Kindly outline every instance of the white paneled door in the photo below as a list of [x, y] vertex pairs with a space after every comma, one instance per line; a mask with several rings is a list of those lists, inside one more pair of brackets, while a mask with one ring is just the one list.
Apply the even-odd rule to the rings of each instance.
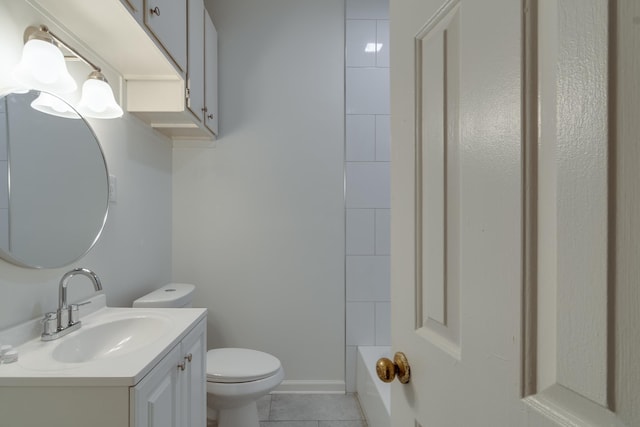
[[639, 288], [640, 182], [640, 3], [636, 0], [391, 0], [392, 226], [391, 234], [392, 282], [392, 348], [407, 355], [411, 375], [409, 383], [392, 382], [392, 423], [394, 427], [640, 426], [640, 292]]

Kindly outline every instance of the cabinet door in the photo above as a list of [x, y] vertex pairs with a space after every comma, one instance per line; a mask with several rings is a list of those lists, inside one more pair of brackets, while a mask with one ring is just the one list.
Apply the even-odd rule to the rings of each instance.
[[182, 359], [182, 353], [179, 344], [170, 351], [170, 352], [159, 364], [132, 389], [132, 402], [134, 423], [134, 427], [184, 427], [179, 419], [181, 402], [179, 376], [183, 372], [179, 371], [178, 364]]
[[143, 9], [143, 0], [121, 0], [127, 7], [130, 12], [135, 16], [137, 16], [139, 12]]
[[201, 321], [182, 341], [182, 352], [186, 366], [185, 371], [180, 373], [181, 378], [182, 406], [183, 410], [182, 417], [182, 426], [187, 427], [206, 427], [206, 339], [205, 337], [206, 325], [205, 321]]
[[215, 27], [208, 13], [205, 10], [205, 53], [204, 57], [205, 65], [205, 124], [207, 128], [217, 135], [218, 133], [218, 76], [217, 59], [218, 55], [217, 32]]
[[188, 53], [187, 86], [189, 90], [189, 95], [187, 101], [187, 106], [201, 124], [204, 116], [204, 78], [204, 21], [205, 12], [203, 0], [188, 0]]
[[186, 71], [187, 61], [187, 9], [186, 0], [146, 0], [144, 20], [145, 24], [171, 57], [182, 72]]

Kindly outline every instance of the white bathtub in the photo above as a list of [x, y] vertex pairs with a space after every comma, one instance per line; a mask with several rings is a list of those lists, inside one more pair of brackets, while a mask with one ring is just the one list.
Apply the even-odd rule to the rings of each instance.
[[390, 347], [384, 346], [360, 346], [358, 349], [356, 367], [356, 388], [361, 406], [367, 421], [369, 427], [390, 427], [390, 384], [384, 383], [378, 379], [375, 369], [377, 360], [381, 357], [390, 357]]

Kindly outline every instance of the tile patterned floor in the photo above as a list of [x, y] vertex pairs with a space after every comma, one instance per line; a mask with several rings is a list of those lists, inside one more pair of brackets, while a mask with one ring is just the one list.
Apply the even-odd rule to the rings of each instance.
[[[276, 394], [266, 396], [258, 401], [258, 410], [260, 422], [260, 427], [367, 427], [356, 395], [352, 394], [341, 395], [331, 394]], [[208, 427], [216, 427], [217, 423], [209, 420]]]

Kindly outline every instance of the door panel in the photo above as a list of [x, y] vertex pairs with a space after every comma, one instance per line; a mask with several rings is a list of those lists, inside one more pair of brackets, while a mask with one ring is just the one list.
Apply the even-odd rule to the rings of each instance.
[[391, 2], [392, 206], [392, 347], [407, 354], [413, 375], [409, 385], [392, 384], [392, 425], [397, 426], [640, 426], [640, 377], [638, 315], [632, 308], [640, 303], [637, 236], [640, 230], [639, 162], [637, 143], [640, 101], [640, 5], [631, 0], [612, 2], [606, 0], [446, 1], [395, 0]]
[[392, 2], [391, 15], [392, 41], [392, 195], [392, 344], [395, 350], [405, 352], [411, 365], [412, 383], [392, 386], [392, 425], [452, 426], [475, 425], [508, 426], [515, 419], [519, 404], [518, 382], [513, 379], [519, 372], [519, 291], [512, 285], [520, 283], [521, 261], [521, 169], [520, 100], [521, 6], [517, 1], [406, 1], [406, 11]]
[[417, 116], [419, 120], [416, 127], [416, 207], [417, 259], [421, 259], [416, 272], [416, 301], [422, 305], [416, 308], [416, 328], [435, 345], [442, 345], [455, 356], [459, 358], [459, 297], [458, 293], [459, 219], [459, 168], [458, 147], [459, 143], [458, 120], [459, 99], [458, 95], [459, 77], [458, 63], [459, 51], [459, 6], [452, 3], [452, 7], [442, 11], [420, 31], [416, 38], [416, 66]]

